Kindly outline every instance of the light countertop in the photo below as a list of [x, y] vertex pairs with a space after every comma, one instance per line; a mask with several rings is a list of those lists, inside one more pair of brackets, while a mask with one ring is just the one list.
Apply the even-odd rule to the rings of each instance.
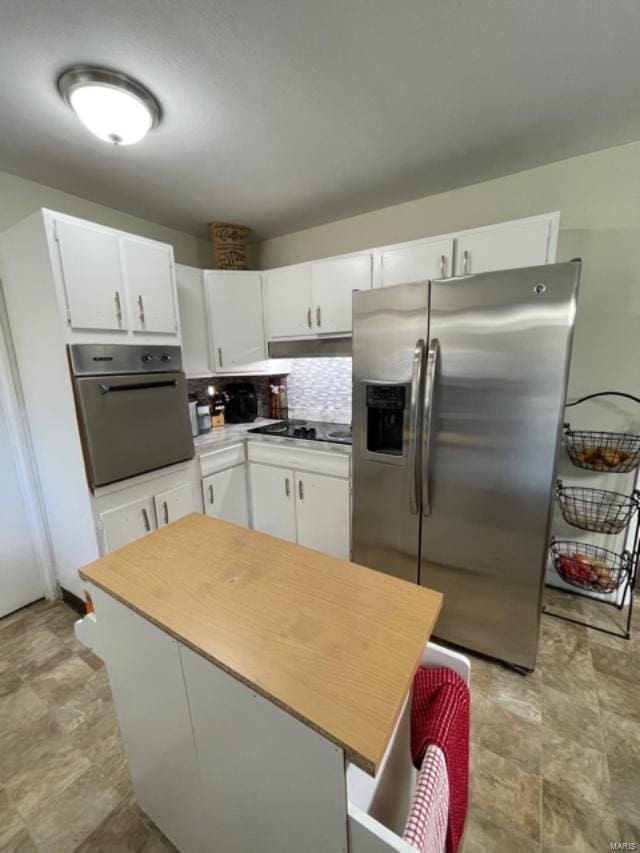
[[257, 418], [252, 422], [248, 423], [228, 424], [222, 427], [213, 428], [210, 432], [199, 435], [194, 438], [194, 442], [195, 450], [197, 455], [235, 443], [242, 440], [246, 437], [248, 430], [278, 422], [277, 420], [264, 418]]
[[194, 444], [196, 456], [211, 452], [245, 440], [285, 445], [291, 447], [311, 449], [318, 451], [333, 452], [351, 456], [351, 445], [334, 442], [317, 441], [294, 438], [279, 435], [253, 434], [248, 430], [278, 422], [277, 420], [262, 418], [257, 418], [253, 423], [231, 424], [216, 428], [207, 433], [194, 437]]
[[344, 749], [348, 759], [371, 774], [376, 772], [410, 687], [424, 647], [430, 637], [443, 602], [439, 593], [280, 539], [199, 514], [189, 515], [82, 568], [80, 576], [125, 604], [163, 630]]

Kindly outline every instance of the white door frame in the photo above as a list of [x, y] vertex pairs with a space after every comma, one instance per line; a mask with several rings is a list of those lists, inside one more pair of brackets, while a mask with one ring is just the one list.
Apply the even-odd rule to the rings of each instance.
[[46, 598], [52, 601], [60, 595], [54, 564], [53, 554], [39, 481], [19, 383], [16, 379], [18, 375], [4, 295], [0, 281], [0, 398], [7, 417], [7, 425], [35, 553], [42, 579]]

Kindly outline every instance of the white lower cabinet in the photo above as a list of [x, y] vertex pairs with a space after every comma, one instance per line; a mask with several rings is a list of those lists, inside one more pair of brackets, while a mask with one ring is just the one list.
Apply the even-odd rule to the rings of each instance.
[[156, 514], [158, 529], [185, 516], [197, 510], [194, 495], [194, 490], [192, 481], [172, 488], [154, 496], [154, 503]]
[[203, 511], [198, 486], [197, 466], [194, 462], [181, 463], [171, 469], [143, 475], [98, 489], [92, 497], [93, 509], [101, 553], [106, 554], [133, 542], [149, 533], [190, 513]]
[[255, 529], [343, 559], [350, 559], [350, 484], [349, 477], [350, 461], [348, 456], [331, 452], [306, 449], [292, 449], [288, 446], [249, 442], [248, 451], [253, 525]]
[[101, 553], [109, 553], [130, 543], [191, 513], [204, 511], [206, 515], [266, 533], [342, 559], [350, 559], [350, 461], [349, 456], [333, 452], [259, 442], [239, 443], [203, 454], [187, 466], [166, 474], [142, 475], [124, 484], [105, 487], [94, 495], [94, 513], [102, 541]]
[[243, 464], [210, 475], [202, 479], [202, 485], [204, 508], [206, 515], [247, 527], [249, 526], [248, 496], [246, 478], [246, 468]]
[[251, 501], [254, 529], [292, 542], [296, 542], [296, 518], [294, 492], [294, 476], [292, 470], [251, 462], [250, 467]]
[[107, 553], [122, 547], [142, 537], [155, 529], [153, 509], [153, 502], [151, 498], [144, 498], [104, 511], [101, 515], [104, 539]]
[[344, 559], [350, 559], [350, 498], [348, 481], [334, 477], [305, 472], [296, 472], [296, 514], [297, 544], [301, 545]]

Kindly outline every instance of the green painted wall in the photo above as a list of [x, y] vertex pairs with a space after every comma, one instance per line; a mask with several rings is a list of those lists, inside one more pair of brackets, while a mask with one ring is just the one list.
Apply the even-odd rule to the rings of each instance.
[[0, 172], [0, 233], [43, 207], [89, 220], [103, 225], [121, 229], [142, 236], [173, 244], [176, 261], [188, 265], [206, 267], [212, 267], [212, 250], [209, 242], [187, 233], [166, 227], [52, 188], [5, 173]]

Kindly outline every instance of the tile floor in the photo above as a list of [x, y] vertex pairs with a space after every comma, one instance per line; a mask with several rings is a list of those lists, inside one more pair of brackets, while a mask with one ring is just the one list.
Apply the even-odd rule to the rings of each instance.
[[[538, 669], [526, 678], [476, 657], [472, 662], [472, 763], [470, 807], [463, 853], [491, 853], [502, 850], [535, 851], [608, 851], [610, 842], [640, 840], [640, 618], [636, 619], [634, 637], [627, 642], [544, 616]], [[63, 604], [42, 602], [0, 621], [0, 853], [68, 853], [83, 851], [159, 853], [174, 849], [135, 805], [104, 666], [75, 640], [72, 627], [76, 615]], [[579, 616], [587, 606], [573, 596], [547, 591], [548, 605]]]
[[[472, 658], [472, 746], [470, 808], [465, 835], [464, 853], [490, 853], [501, 850], [586, 853], [608, 851], [610, 842], [637, 841], [640, 850], [640, 608], [635, 607], [631, 641], [626, 641], [543, 615], [537, 668], [533, 674], [524, 678], [498, 665]], [[548, 609], [609, 627], [621, 614], [613, 608], [594, 605], [584, 599], [547, 589], [544, 600]]]
[[156, 853], [176, 850], [137, 808], [124, 755], [106, 674], [101, 661], [76, 641], [72, 628], [77, 615], [63, 603], [40, 602], [0, 621], [0, 853], [72, 853], [119, 853], [125, 851]]

